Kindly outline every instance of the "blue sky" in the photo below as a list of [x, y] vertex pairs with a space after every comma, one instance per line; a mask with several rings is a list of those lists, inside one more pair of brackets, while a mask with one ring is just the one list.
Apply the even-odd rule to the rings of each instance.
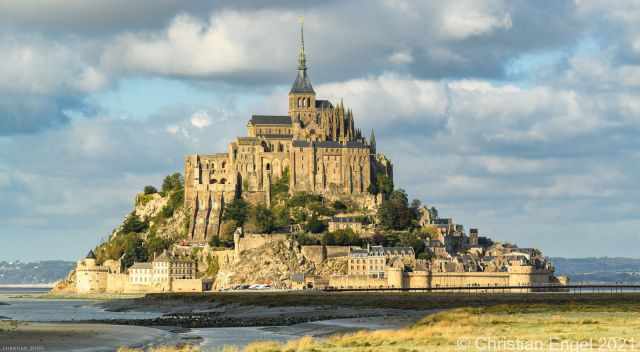
[[134, 197], [146, 184], [159, 184], [165, 175], [181, 170], [184, 154], [220, 152], [233, 137], [242, 134], [251, 113], [286, 113], [286, 93], [295, 76], [299, 16], [305, 17], [305, 39], [311, 78], [318, 96], [344, 102], [354, 110], [357, 125], [367, 134], [374, 127], [379, 149], [394, 161], [396, 185], [406, 189], [411, 197], [439, 208], [441, 213], [496, 239], [539, 248], [552, 256], [636, 256], [634, 244], [639, 243], [638, 199], [640, 107], [640, 3], [633, 1], [568, 0], [535, 2], [490, 0], [456, 1], [281, 1], [205, 1], [43, 0], [37, 6], [25, 1], [0, 2], [0, 52], [4, 53], [0, 73], [0, 241], [0, 260], [75, 259], [109, 235], [131, 209]]

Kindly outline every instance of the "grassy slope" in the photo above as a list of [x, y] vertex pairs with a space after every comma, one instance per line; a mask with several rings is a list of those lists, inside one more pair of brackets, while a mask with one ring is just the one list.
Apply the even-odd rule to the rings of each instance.
[[[638, 350], [640, 346], [640, 302], [637, 296], [601, 295], [599, 299], [592, 302], [587, 300], [565, 301], [561, 304], [537, 303], [500, 304], [471, 308], [457, 308], [431, 315], [411, 327], [398, 330], [386, 330], [358, 333], [318, 340], [306, 337], [283, 344], [272, 342], [257, 342], [248, 346], [244, 351], [342, 351], [346, 352], [365, 351], [395, 351], [399, 352], [420, 351], [472, 351], [487, 350], [488, 338], [497, 343], [510, 341], [524, 343], [540, 343], [543, 350], [567, 350], [578, 343], [593, 343], [593, 348], [584, 350], [599, 350], [602, 342], [610, 344], [605, 350], [612, 350], [612, 344], [616, 344], [615, 350]], [[522, 348], [510, 348], [503, 346], [490, 349], [496, 351], [526, 350]], [[546, 297], [549, 302], [558, 303], [557, 299]], [[230, 346], [226, 351], [239, 351]], [[495, 297], [485, 297], [495, 303]], [[527, 295], [519, 297], [535, 297], [539, 295]], [[557, 295], [563, 297], [569, 295]]]

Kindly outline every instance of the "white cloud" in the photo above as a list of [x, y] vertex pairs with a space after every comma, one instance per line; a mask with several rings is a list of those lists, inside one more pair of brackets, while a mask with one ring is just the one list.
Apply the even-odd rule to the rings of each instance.
[[457, 1], [447, 2], [441, 22], [441, 35], [448, 39], [459, 40], [491, 33], [496, 30], [509, 30], [512, 26], [511, 16], [506, 9], [506, 4], [501, 1], [472, 1]]
[[407, 64], [411, 64], [414, 60], [414, 59], [410, 51], [408, 50], [400, 50], [402, 51], [397, 51], [390, 55], [388, 59], [390, 63], [398, 65]]
[[195, 127], [199, 129], [201, 129], [210, 125], [211, 123], [211, 119], [206, 111], [198, 111], [194, 113], [193, 113], [190, 119], [191, 124]]

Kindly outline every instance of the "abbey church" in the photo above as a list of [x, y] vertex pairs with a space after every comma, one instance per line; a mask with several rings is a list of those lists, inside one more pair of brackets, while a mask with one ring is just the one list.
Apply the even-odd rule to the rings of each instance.
[[297, 75], [288, 96], [288, 115], [253, 115], [247, 125], [247, 137], [236, 137], [225, 153], [188, 155], [185, 161], [185, 207], [190, 213], [192, 219], [188, 234], [191, 241], [206, 241], [220, 233], [222, 212], [225, 204], [239, 196], [254, 204], [262, 202], [269, 207], [271, 200], [271, 185], [282, 177], [288, 177], [289, 193], [308, 192], [322, 195], [329, 200], [348, 199], [355, 202], [365, 209], [374, 209], [382, 200], [375, 190], [376, 178], [382, 175], [392, 178], [392, 165], [386, 157], [377, 153], [374, 132], [367, 140], [356, 126], [353, 113], [340, 102], [335, 104], [327, 100], [317, 99], [307, 71], [303, 32], [301, 28]]

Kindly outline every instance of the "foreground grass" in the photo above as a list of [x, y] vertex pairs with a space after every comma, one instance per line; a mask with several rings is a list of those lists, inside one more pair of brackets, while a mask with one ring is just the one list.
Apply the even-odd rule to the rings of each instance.
[[[548, 351], [640, 351], [640, 301], [609, 301], [611, 302], [552, 304], [537, 303], [529, 304], [503, 304], [485, 307], [457, 308], [428, 316], [411, 327], [397, 330], [365, 331], [322, 339], [306, 337], [283, 344], [274, 342], [254, 342], [241, 350], [245, 352], [280, 351], [349, 352], [364, 351], [402, 352], [423, 351]], [[166, 348], [154, 351], [177, 351], [190, 352], [199, 351], [197, 347], [187, 347], [182, 350]], [[235, 347], [226, 347], [224, 351], [241, 351]]]

